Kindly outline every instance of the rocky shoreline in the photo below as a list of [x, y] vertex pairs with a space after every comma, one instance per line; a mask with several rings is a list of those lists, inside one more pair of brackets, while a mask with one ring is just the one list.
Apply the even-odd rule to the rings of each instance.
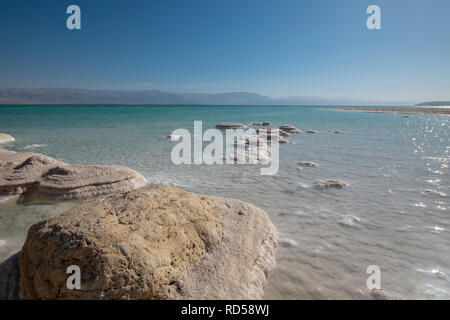
[[[262, 299], [267, 276], [275, 268], [276, 230], [265, 212], [250, 204], [237, 200], [190, 193], [175, 187], [158, 184], [146, 186], [146, 179], [134, 170], [119, 166], [99, 166], [71, 165], [41, 154], [23, 153], [0, 149], [0, 200], [14, 198], [20, 200], [48, 199], [58, 200], [91, 198], [63, 214], [39, 222], [30, 227], [23, 249], [0, 264], [0, 300], [11, 299], [255, 299]], [[79, 266], [81, 273], [81, 290], [67, 288], [67, 268], [72, 265]]]

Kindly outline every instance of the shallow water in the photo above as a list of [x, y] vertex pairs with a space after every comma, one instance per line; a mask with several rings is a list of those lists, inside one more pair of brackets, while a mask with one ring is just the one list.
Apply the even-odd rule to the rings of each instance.
[[[242, 199], [264, 208], [279, 231], [280, 243], [277, 253], [277, 268], [270, 276], [266, 289], [266, 299], [329, 298], [361, 298], [366, 287], [368, 265], [378, 265], [381, 269], [381, 287], [391, 294], [404, 298], [450, 298], [450, 175], [448, 167], [450, 163], [450, 117], [435, 115], [411, 115], [407, 118], [397, 114], [374, 114], [331, 111], [320, 107], [252, 106], [86, 106], [43, 107], [28, 106], [24, 107], [0, 107], [0, 131], [13, 135], [17, 140], [5, 147], [12, 150], [42, 153], [70, 163], [95, 164], [121, 164], [139, 171], [151, 182], [169, 183], [192, 191]], [[277, 176], [259, 176], [259, 166], [229, 165], [173, 165], [169, 159], [173, 144], [167, 137], [175, 128], [193, 129], [193, 120], [203, 120], [203, 129], [213, 128], [217, 122], [234, 121], [248, 124], [257, 121], [272, 121], [274, 127], [288, 123], [304, 130], [318, 130], [318, 134], [299, 134], [288, 137], [291, 144], [280, 146], [280, 170]], [[56, 203], [0, 204], [0, 261], [19, 249], [31, 224], [51, 215], [58, 214], [73, 206], [73, 202]], [[317, 190], [311, 186], [318, 179], [334, 179], [347, 181], [350, 186], [339, 190]], [[319, 167], [300, 167], [298, 161], [314, 161]], [[340, 134], [328, 133], [334, 129], [342, 130]]]

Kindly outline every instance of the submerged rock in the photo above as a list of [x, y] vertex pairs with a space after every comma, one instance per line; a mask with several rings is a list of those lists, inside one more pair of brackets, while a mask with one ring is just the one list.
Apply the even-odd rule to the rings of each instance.
[[[21, 296], [30, 299], [255, 299], [262, 298], [267, 275], [275, 266], [274, 254], [277, 243], [275, 229], [264, 211], [250, 204], [238, 200], [207, 196], [186, 192], [178, 188], [164, 185], [151, 185], [131, 192], [106, 196], [88, 201], [62, 214], [33, 225], [30, 229], [19, 260]], [[66, 286], [67, 275], [66, 270], [69, 265], [78, 265], [81, 271], [81, 290], [69, 290]]]
[[8, 134], [2, 133], [0, 133], [0, 144], [5, 143], [11, 142], [15, 141], [15, 138]]
[[370, 290], [367, 290], [366, 294], [370, 300], [401, 300], [400, 298], [393, 296], [382, 289], [374, 289]]
[[335, 188], [339, 189], [343, 188], [348, 185], [346, 182], [337, 180], [319, 180], [315, 182], [314, 183], [314, 187], [321, 189], [331, 188]]
[[181, 141], [182, 139], [183, 138], [179, 135], [178, 135], [170, 134], [172, 135], [168, 135], [167, 138], [168, 138], [172, 141], [176, 142], [177, 141]]
[[317, 134], [317, 130], [307, 130], [306, 133], [315, 134]]
[[216, 125], [216, 128], [223, 129], [245, 129], [246, 127], [246, 125], [240, 123], [228, 122], [226, 123], [220, 123]]
[[19, 300], [19, 270], [18, 265], [20, 252], [15, 254], [0, 264], [0, 300]]
[[31, 153], [19, 153], [0, 149], [0, 197], [33, 197], [51, 199], [76, 199], [132, 190], [144, 186], [147, 182], [142, 175], [135, 171], [122, 166], [103, 166], [71, 165], [41, 154]]
[[300, 166], [311, 167], [318, 167], [318, 164], [317, 164], [313, 162], [306, 161], [302, 161], [298, 163]]
[[253, 122], [252, 125], [255, 126], [263, 126], [263, 123], [261, 122]]

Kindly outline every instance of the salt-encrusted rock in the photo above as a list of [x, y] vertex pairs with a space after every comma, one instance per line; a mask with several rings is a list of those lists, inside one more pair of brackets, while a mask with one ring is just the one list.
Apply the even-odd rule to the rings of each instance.
[[273, 136], [287, 137], [291, 135], [289, 133], [278, 128], [265, 128], [263, 129], [257, 129], [256, 132], [260, 135], [268, 138], [266, 139], [270, 140], [272, 135]]
[[253, 122], [252, 125], [255, 126], [263, 126], [263, 123], [261, 122]]
[[216, 128], [223, 129], [245, 129], [246, 127], [246, 125], [240, 123], [228, 122], [226, 123], [220, 123], [216, 125]]
[[298, 163], [300, 166], [311, 167], [316, 167], [319, 165], [313, 162], [306, 161], [302, 161]]
[[41, 154], [31, 153], [20, 153], [0, 149], [0, 197], [33, 197], [51, 199], [76, 199], [132, 190], [144, 186], [146, 182], [145, 178], [137, 172], [122, 166], [101, 166], [71, 165]]
[[315, 134], [317, 133], [317, 130], [307, 130], [306, 133]]
[[262, 125], [265, 126], [271, 126], [272, 124], [272, 123], [268, 121], [266, 121], [262, 122]]
[[[265, 212], [255, 206], [238, 200], [207, 196], [186, 192], [178, 188], [164, 185], [151, 185], [131, 192], [111, 195], [87, 201], [63, 214], [33, 225], [29, 230], [19, 261], [21, 296], [31, 299], [256, 299], [262, 297], [267, 275], [275, 266], [276, 231]], [[79, 265], [81, 273], [81, 290], [69, 290], [66, 285], [67, 277], [66, 270], [69, 265]]]
[[0, 144], [5, 143], [11, 142], [15, 141], [15, 138], [8, 134], [2, 133], [0, 133]]
[[19, 270], [18, 266], [19, 256], [20, 252], [15, 254], [0, 264], [0, 300], [15, 300], [19, 299]]
[[286, 132], [291, 133], [302, 133], [302, 131], [294, 126], [290, 125], [283, 125], [278, 128]]
[[[270, 163], [271, 159], [271, 148], [267, 144], [266, 139], [260, 136], [249, 136], [241, 140], [235, 142], [234, 145], [235, 146], [234, 153], [225, 155], [224, 159], [228, 164], [231, 159], [231, 163], [242, 164], [266, 164]], [[240, 150], [238, 152], [238, 148], [243, 148]]]
[[264, 146], [268, 143], [266, 143], [266, 139], [257, 135], [254, 135], [246, 137], [245, 142], [246, 145], [263, 146]]
[[343, 188], [348, 185], [346, 182], [337, 180], [319, 180], [315, 182], [314, 183], [314, 187], [321, 189], [334, 188], [340, 189]]

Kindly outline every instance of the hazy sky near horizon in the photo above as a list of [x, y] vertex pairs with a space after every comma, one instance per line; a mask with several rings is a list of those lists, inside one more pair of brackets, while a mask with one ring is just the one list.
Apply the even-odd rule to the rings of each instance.
[[[175, 92], [208, 92], [249, 91], [272, 96], [299, 96], [350, 97], [356, 99], [402, 101], [450, 100], [450, 0], [444, 0], [241, 0], [115, 0], [15, 0], [0, 2], [0, 88], [62, 87], [135, 90], [156, 89]], [[71, 3], [81, 7], [81, 30], [68, 30], [66, 26], [66, 9]], [[366, 26], [367, 7], [373, 4], [381, 6], [381, 30], [368, 30]]]

